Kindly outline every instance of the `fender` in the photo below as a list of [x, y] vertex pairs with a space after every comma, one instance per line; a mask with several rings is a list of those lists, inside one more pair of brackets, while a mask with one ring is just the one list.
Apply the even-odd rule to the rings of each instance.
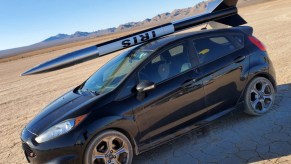
[[138, 147], [136, 141], [135, 143], [135, 139], [139, 132], [133, 117], [112, 116], [111, 116], [107, 116], [99, 119], [89, 124], [87, 124], [88, 126], [84, 128], [84, 134], [80, 135], [78, 140], [82, 142], [84, 146], [83, 145], [83, 149], [84, 153], [87, 146], [91, 140], [93, 138], [100, 133], [106, 130], [113, 129], [111, 130], [116, 130], [122, 133], [128, 137], [132, 143], [134, 148], [135, 153], [138, 154]]
[[275, 88], [275, 90], [277, 90], [276, 85], [275, 74], [269, 71], [269, 68], [273, 68], [270, 62], [266, 62], [266, 60], [269, 61], [267, 56], [268, 56], [267, 52], [263, 52], [256, 50], [254, 51], [249, 56], [249, 68], [248, 75], [245, 87], [239, 100], [239, 103], [244, 101], [244, 96], [246, 88], [252, 79], [259, 76], [264, 77], [270, 80], [274, 86]]
[[269, 60], [267, 58], [267, 54], [266, 52], [256, 51], [250, 55], [249, 73], [249, 75], [248, 82], [260, 74], [265, 74], [270, 76], [272, 75], [269, 75], [269, 68], [270, 66], [268, 62], [265, 62]]

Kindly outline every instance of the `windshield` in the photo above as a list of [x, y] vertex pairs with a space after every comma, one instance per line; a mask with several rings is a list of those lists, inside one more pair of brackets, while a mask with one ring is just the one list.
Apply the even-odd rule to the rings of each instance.
[[139, 65], [146, 57], [150, 55], [153, 51], [141, 50], [131, 51], [129, 50], [117, 56], [107, 63], [102, 67], [87, 80], [81, 88], [80, 90], [82, 91], [86, 91], [96, 93], [94, 94], [99, 94], [111, 91], [116, 88], [125, 77], [135, 69], [135, 67]]

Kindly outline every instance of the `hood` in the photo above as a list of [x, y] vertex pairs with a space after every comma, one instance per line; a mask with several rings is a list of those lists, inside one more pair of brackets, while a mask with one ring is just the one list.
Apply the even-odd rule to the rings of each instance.
[[93, 99], [94, 97], [90, 95], [85, 95], [77, 94], [72, 91], [71, 91], [60, 97], [54, 101], [42, 110], [26, 127], [28, 130], [36, 135], [39, 135], [44, 131], [56, 124], [67, 119], [68, 119], [80, 116], [78, 114], [82, 115], [85, 112], [81, 110], [83, 106], [88, 104], [89, 100]]

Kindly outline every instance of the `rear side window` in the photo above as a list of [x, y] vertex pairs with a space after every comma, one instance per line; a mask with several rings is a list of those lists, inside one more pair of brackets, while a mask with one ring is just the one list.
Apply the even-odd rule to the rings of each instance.
[[197, 51], [200, 63], [207, 63], [220, 58], [233, 52], [237, 49], [233, 43], [227, 37], [223, 36], [216, 36], [214, 37], [207, 37], [194, 40], [194, 44]]

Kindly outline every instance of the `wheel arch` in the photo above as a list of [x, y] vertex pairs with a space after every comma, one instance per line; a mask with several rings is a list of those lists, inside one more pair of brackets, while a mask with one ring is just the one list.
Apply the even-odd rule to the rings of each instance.
[[276, 93], [277, 91], [277, 84], [275, 79], [272, 75], [267, 72], [260, 72], [256, 74], [254, 74], [250, 77], [249, 75], [249, 77], [244, 88], [242, 95], [240, 97], [239, 103], [244, 101], [244, 96], [246, 93], [246, 89], [252, 80], [258, 77], [263, 77], [269, 80], [272, 84], [274, 87]]
[[[255, 84], [256, 86], [256, 83], [252, 83], [254, 82], [258, 82], [254, 80], [258, 79], [256, 80], [264, 79], [268, 80], [273, 86], [274, 91], [275, 94], [277, 89], [276, 85], [276, 81], [272, 75], [268, 73], [264, 72], [260, 72], [250, 78], [247, 83], [246, 87], [245, 87], [242, 99], [243, 99], [242, 101], [244, 104], [244, 112], [247, 114], [254, 116], [260, 116], [264, 114], [270, 110], [270, 107], [271, 107], [274, 102], [273, 99], [275, 95], [273, 95], [273, 97], [270, 102], [271, 106], [269, 106], [267, 107], [266, 108], [267, 109], [262, 112], [260, 111], [263, 109], [252, 109], [257, 107], [253, 107], [248, 103], [250, 102], [246, 102], [248, 98], [249, 99], [250, 98], [247, 92], [248, 92], [250, 88], [248, 87], [251, 86], [251, 87]], [[265, 109], [265, 106], [260, 108], [264, 108]], [[260, 110], [259, 112], [256, 110]], [[273, 92], [269, 92], [272, 93], [273, 93]], [[255, 98], [258, 99], [260, 98]], [[264, 100], [265, 102], [265, 97]]]
[[266, 72], [262, 72], [260, 73], [259, 73], [255, 75], [248, 81], [247, 85], [255, 78], [259, 77], [263, 77], [267, 79], [271, 82], [274, 87], [274, 88], [277, 93], [277, 84], [275, 78], [270, 74]]
[[130, 118], [126, 118], [118, 116], [111, 116], [109, 117], [105, 117], [97, 120], [93, 122], [90, 126], [86, 128], [86, 136], [83, 135], [79, 137], [81, 137], [83, 141], [83, 157], [86, 150], [90, 142], [97, 136], [103, 132], [110, 130], [113, 130], [121, 133], [127, 137], [131, 143], [132, 145], [133, 151], [135, 155], [138, 155], [139, 153], [138, 145], [135, 139], [135, 137], [138, 133], [137, 126], [136, 128], [134, 120]]
[[116, 128], [118, 127], [114, 128], [116, 127], [113, 127], [106, 129], [101, 132], [108, 130], [114, 130], [119, 132], [126, 136], [130, 141], [132, 145], [133, 151], [135, 154], [136, 155], [140, 154], [139, 153], [138, 145], [137, 144], [133, 136], [129, 135], [131, 134], [125, 130], [121, 128]]

